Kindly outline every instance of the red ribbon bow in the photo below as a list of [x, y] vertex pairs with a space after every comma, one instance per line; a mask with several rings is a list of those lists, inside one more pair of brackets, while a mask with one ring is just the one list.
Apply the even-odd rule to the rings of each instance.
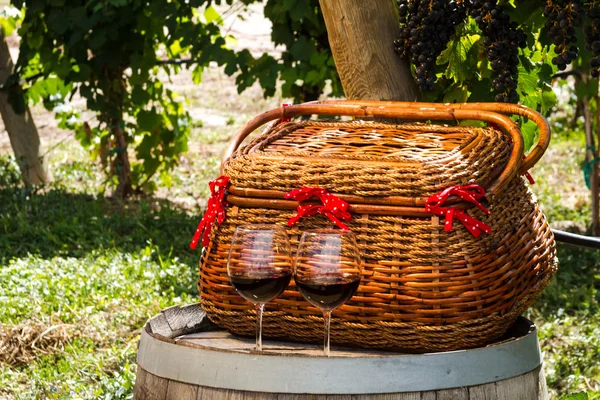
[[491, 228], [486, 224], [469, 215], [461, 209], [450, 207], [442, 207], [443, 203], [447, 200], [450, 195], [455, 195], [464, 200], [473, 204], [487, 215], [491, 213], [477, 201], [484, 197], [485, 191], [480, 185], [472, 184], [463, 186], [455, 186], [448, 188], [443, 191], [428, 198], [426, 202], [426, 211], [446, 218], [444, 228], [445, 231], [451, 232], [454, 218], [458, 219], [475, 237], [479, 237], [482, 231], [487, 234], [491, 234]]
[[349, 204], [345, 201], [328, 192], [324, 189], [318, 188], [299, 188], [286, 193], [285, 198], [295, 200], [300, 202], [305, 201], [313, 197], [317, 197], [322, 203], [322, 205], [299, 205], [297, 209], [297, 214], [288, 220], [288, 225], [292, 226], [301, 218], [321, 214], [326, 216], [337, 225], [340, 229], [349, 230], [347, 226], [339, 220], [350, 221], [352, 217], [348, 210]]
[[226, 216], [225, 207], [227, 204], [224, 198], [230, 179], [226, 176], [221, 176], [218, 178], [209, 182], [209, 184], [211, 195], [208, 201], [206, 211], [198, 226], [190, 246], [194, 250], [196, 247], [202, 233], [202, 246], [207, 246], [210, 241], [210, 235], [215, 219], [215, 217], [220, 225], [225, 220]]

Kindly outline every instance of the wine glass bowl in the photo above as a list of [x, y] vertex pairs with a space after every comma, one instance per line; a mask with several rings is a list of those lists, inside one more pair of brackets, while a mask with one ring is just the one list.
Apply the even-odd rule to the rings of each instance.
[[294, 265], [294, 274], [296, 286], [303, 297], [312, 305], [320, 309], [323, 313], [325, 321], [325, 330], [324, 349], [325, 355], [330, 356], [329, 332], [331, 312], [349, 300], [355, 293], [359, 287], [361, 274], [361, 259], [354, 234], [348, 231], [334, 230], [305, 231], [301, 238]]
[[268, 225], [248, 225], [238, 227], [235, 232], [230, 247], [227, 268], [230, 283], [241, 296], [255, 305], [257, 316], [257, 330], [256, 347], [257, 351], [262, 351], [262, 315], [265, 304], [280, 295], [287, 288], [292, 276], [292, 268], [290, 244], [285, 230], [282, 226]]

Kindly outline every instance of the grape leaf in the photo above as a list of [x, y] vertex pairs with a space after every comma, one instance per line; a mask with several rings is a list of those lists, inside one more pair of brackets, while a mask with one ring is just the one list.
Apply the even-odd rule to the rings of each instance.
[[481, 37], [476, 34], [469, 34], [458, 37], [455, 37], [450, 40], [447, 47], [440, 56], [437, 61], [438, 66], [448, 64], [445, 72], [445, 76], [450, 79], [453, 79], [460, 84], [469, 79], [473, 73], [469, 56], [470, 52], [473, 47]]
[[535, 91], [538, 87], [538, 76], [535, 70], [531, 71], [527, 71], [524, 66], [520, 65], [518, 69], [519, 76], [518, 77], [518, 90], [522, 93], [526, 94]]
[[557, 100], [556, 96], [552, 89], [547, 82], [551, 79], [547, 71], [547, 64], [536, 63], [531, 71], [527, 71], [523, 66], [519, 66], [519, 77], [517, 89], [522, 99], [522, 103], [528, 107], [539, 111], [546, 115], [550, 110], [556, 104]]
[[207, 23], [209, 24], [215, 22], [220, 25], [224, 22], [221, 16], [216, 10], [213, 6], [208, 6], [210, 7], [207, 7], [204, 13], [204, 17]]
[[538, 136], [539, 131], [536, 123], [530, 120], [525, 121], [527, 122], [521, 124], [520, 129], [521, 127], [521, 131], [524, 141], [524, 151], [527, 152], [530, 150]]
[[140, 130], [151, 132], [157, 127], [160, 122], [160, 115], [154, 111], [140, 110], [137, 115], [137, 120]]
[[443, 102], [448, 103], [462, 103], [466, 102], [469, 97], [470, 92], [468, 90], [467, 86], [463, 85], [459, 85], [455, 84], [445, 94]]

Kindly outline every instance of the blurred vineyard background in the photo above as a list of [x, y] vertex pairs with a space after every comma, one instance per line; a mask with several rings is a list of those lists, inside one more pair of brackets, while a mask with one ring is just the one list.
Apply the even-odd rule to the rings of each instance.
[[[86, 109], [86, 101], [77, 94], [67, 103], [53, 104], [50, 110], [40, 101], [31, 108], [53, 181], [45, 186], [24, 186], [7, 135], [0, 133], [0, 399], [131, 399], [135, 374], [135, 355], [140, 328], [149, 317], [170, 305], [191, 303], [197, 301], [196, 279], [198, 255], [187, 247], [206, 202], [208, 180], [218, 176], [219, 161], [226, 144], [239, 127], [257, 113], [293, 101], [291, 88], [282, 89], [283, 81], [277, 78], [268, 98], [260, 82], [251, 83], [245, 91], [238, 93], [239, 82], [214, 61], [203, 66], [201, 82], [189, 69], [182, 68], [170, 76], [159, 70], [157, 76], [166, 89], [172, 91], [185, 109], [189, 129], [187, 151], [176, 155], [176, 166], [151, 176], [145, 185], [152, 190], [133, 192], [126, 203], [111, 195], [115, 183], [107, 178], [106, 167], [91, 149], [84, 147], [58, 114], [76, 115], [78, 123], [95, 121], [95, 114]], [[560, 268], [556, 277], [527, 315], [538, 324], [549, 388], [557, 398], [585, 390], [592, 398], [600, 398], [600, 252], [559, 245]], [[587, 234], [591, 225], [590, 193], [584, 180], [586, 144], [582, 116], [578, 116], [572, 81], [555, 80], [553, 88], [559, 99], [550, 116], [554, 137], [548, 152], [532, 173], [537, 183], [532, 186], [552, 226], [577, 233]], [[286, 46], [272, 44], [270, 21], [264, 17], [262, 2], [247, 7], [222, 5], [215, 8], [232, 49], [246, 49], [258, 59], [265, 52], [276, 58], [286, 56]], [[15, 32], [7, 38], [13, 60], [18, 60], [20, 38]], [[324, 96], [340, 94], [339, 83], [327, 79]]]

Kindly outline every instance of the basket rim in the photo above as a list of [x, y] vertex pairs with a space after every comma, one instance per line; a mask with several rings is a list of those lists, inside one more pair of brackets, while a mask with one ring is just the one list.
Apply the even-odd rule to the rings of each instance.
[[[424, 207], [427, 197], [402, 197], [398, 196], [380, 197], [368, 197], [330, 192], [335, 196], [349, 203], [349, 210], [352, 214], [385, 215], [403, 215], [413, 217], [432, 217], [431, 213], [426, 211]], [[301, 202], [285, 199], [286, 192], [275, 190], [268, 190], [236, 187], [232, 185], [228, 189], [226, 199], [227, 203], [233, 206], [245, 208], [259, 208], [285, 210], [296, 210], [299, 205], [321, 205], [314, 201], [305, 201]], [[445, 203], [459, 209], [468, 210], [476, 207], [452, 195]]]

